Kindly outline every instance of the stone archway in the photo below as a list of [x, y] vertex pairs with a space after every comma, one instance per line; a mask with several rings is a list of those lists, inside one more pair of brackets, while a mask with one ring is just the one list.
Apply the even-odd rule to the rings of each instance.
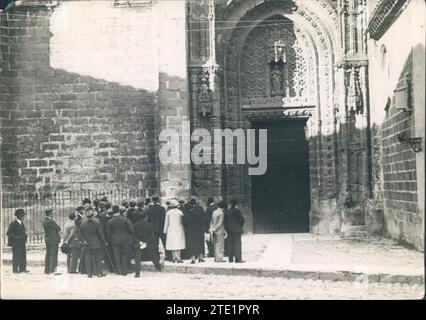
[[[255, 1], [245, 1], [230, 7], [224, 12], [222, 21], [217, 26], [217, 60], [222, 69], [222, 99], [221, 110], [224, 121], [223, 126], [231, 128], [249, 128], [251, 124], [250, 117], [276, 118], [278, 114], [285, 118], [299, 118], [308, 115], [307, 126], [309, 144], [310, 196], [311, 203], [310, 230], [315, 232], [332, 233], [340, 228], [340, 218], [336, 211], [338, 186], [336, 158], [336, 137], [334, 115], [335, 98], [334, 93], [335, 83], [333, 66], [338, 39], [336, 33], [337, 14], [325, 1], [311, 2], [306, 5], [299, 1], [270, 1], [255, 5]], [[268, 81], [267, 52], [269, 47], [282, 40], [287, 43], [289, 94], [284, 97], [271, 95]], [[238, 194], [243, 200], [243, 206], [248, 218], [248, 232], [253, 230], [252, 211], [251, 182], [246, 166], [226, 165], [223, 171], [223, 194]]]

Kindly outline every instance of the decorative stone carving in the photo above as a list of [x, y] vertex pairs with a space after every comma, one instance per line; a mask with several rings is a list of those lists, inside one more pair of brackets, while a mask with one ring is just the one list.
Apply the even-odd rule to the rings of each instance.
[[284, 94], [283, 79], [283, 72], [279, 64], [273, 64], [273, 68], [271, 72], [271, 95], [272, 97], [277, 96], [281, 96]]
[[205, 117], [211, 113], [212, 105], [212, 97], [211, 92], [209, 88], [209, 83], [208, 74], [204, 72], [203, 71], [201, 78], [200, 88], [199, 88], [197, 104], [198, 113], [204, 117]]

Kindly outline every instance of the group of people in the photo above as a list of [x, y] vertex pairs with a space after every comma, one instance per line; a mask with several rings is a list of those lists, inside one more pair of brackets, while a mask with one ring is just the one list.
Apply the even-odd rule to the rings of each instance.
[[[46, 249], [44, 273], [49, 274], [57, 274], [58, 254], [59, 249], [67, 255], [67, 272], [103, 277], [106, 270], [122, 275], [127, 275], [131, 265], [131, 258], [135, 259], [135, 277], [140, 277], [142, 260], [151, 260], [157, 270], [161, 271], [164, 264], [160, 262], [159, 244], [160, 240], [165, 250], [165, 259], [177, 263], [183, 263], [183, 259], [190, 259], [191, 263], [204, 262], [204, 256], [214, 257], [214, 262], [225, 262], [224, 255], [228, 256], [230, 262], [242, 263], [241, 236], [243, 232], [244, 218], [237, 206], [239, 201], [233, 197], [228, 204], [222, 200], [216, 203], [212, 197], [208, 198], [206, 210], [201, 206], [197, 198], [192, 197], [188, 201], [173, 199], [162, 205], [159, 195], [143, 200], [123, 201], [120, 206], [111, 204], [106, 197], [92, 201], [87, 198], [69, 215], [63, 231], [63, 243], [59, 247], [61, 229], [54, 218], [55, 212], [52, 208], [45, 210], [44, 228]], [[8, 244], [12, 247], [13, 273], [27, 272], [26, 263], [26, 243], [27, 237], [24, 224], [25, 210], [17, 209], [15, 213], [16, 218], [10, 225], [7, 232]]]

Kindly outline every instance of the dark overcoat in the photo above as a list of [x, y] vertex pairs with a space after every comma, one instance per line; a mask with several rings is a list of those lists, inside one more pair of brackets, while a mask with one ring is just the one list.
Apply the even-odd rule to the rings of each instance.
[[149, 221], [152, 225], [155, 233], [158, 233], [162, 234], [164, 229], [165, 218], [166, 212], [165, 213], [165, 208], [160, 205], [156, 203], [151, 207], [149, 208], [147, 212], [148, 218], [148, 223]]
[[88, 219], [83, 220], [80, 229], [81, 238], [86, 242], [86, 249], [100, 249], [102, 244], [106, 244], [106, 242], [99, 220], [97, 219], [88, 218]]
[[59, 225], [53, 220], [48, 218], [46, 218], [43, 222], [43, 226], [45, 233], [45, 241], [46, 245], [58, 245], [60, 241], [60, 235], [59, 233], [61, 229]]
[[199, 205], [195, 205], [190, 207], [188, 206], [185, 213], [183, 217], [183, 223], [185, 228], [186, 248], [186, 256], [188, 257], [197, 256], [204, 253], [204, 243], [205, 221], [204, 209]]
[[245, 220], [240, 210], [236, 208], [230, 208], [225, 211], [224, 220], [225, 228], [228, 234], [229, 233], [238, 234], [242, 234], [243, 232], [243, 228]]
[[8, 245], [12, 247], [16, 245], [19, 245], [26, 242], [27, 238], [26, 230], [24, 224], [21, 224], [17, 221], [15, 220], [11, 222], [7, 231], [8, 241]]

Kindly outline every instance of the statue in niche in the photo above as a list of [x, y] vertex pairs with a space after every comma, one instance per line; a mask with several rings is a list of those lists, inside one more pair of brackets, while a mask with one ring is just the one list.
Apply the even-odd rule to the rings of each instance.
[[274, 64], [273, 68], [271, 72], [271, 95], [272, 97], [279, 96], [283, 96], [283, 91], [284, 93], [283, 86], [283, 76], [281, 68], [280, 68], [279, 64]]
[[285, 42], [281, 40], [275, 42], [273, 47], [271, 47], [272, 51], [272, 58], [269, 63], [270, 69], [271, 97], [281, 96], [285, 96], [285, 93], [287, 89], [286, 68], [286, 60]]

